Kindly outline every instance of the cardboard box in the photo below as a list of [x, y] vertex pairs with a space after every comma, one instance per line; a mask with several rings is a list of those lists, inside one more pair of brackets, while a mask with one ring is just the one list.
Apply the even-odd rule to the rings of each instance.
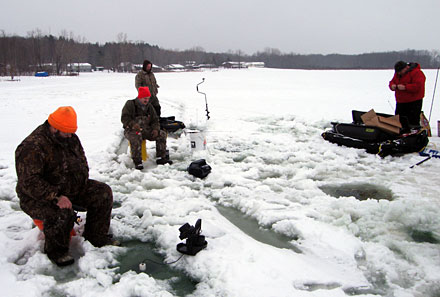
[[395, 134], [399, 134], [402, 127], [402, 126], [400, 122], [399, 115], [397, 115], [389, 117], [378, 116], [372, 108], [370, 111], [362, 115], [361, 118], [365, 125], [378, 127], [388, 132], [394, 133]]

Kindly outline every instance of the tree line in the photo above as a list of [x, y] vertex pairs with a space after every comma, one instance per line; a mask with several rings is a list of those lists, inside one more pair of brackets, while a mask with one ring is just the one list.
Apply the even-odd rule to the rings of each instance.
[[44, 34], [38, 29], [27, 33], [26, 37], [11, 35], [7, 35], [4, 31], [0, 31], [0, 76], [31, 75], [39, 71], [48, 71], [59, 76], [68, 70], [67, 65], [75, 63], [89, 63], [94, 67], [99, 66], [116, 71], [132, 71], [125, 65], [132, 64], [142, 64], [144, 59], [148, 59], [156, 65], [163, 66], [171, 64], [183, 64], [187, 61], [193, 61], [197, 64], [207, 64], [218, 66], [227, 61], [242, 62], [264, 62], [266, 67], [290, 69], [390, 69], [399, 60], [419, 62], [423, 68], [438, 68], [440, 64], [440, 55], [438, 51], [429, 51], [411, 50], [388, 52], [369, 53], [354, 55], [332, 54], [328, 55], [312, 54], [285, 54], [277, 49], [269, 48], [251, 55], [246, 55], [241, 50], [224, 53], [205, 52], [203, 48], [197, 46], [186, 51], [163, 49], [156, 45], [151, 45], [143, 41], [127, 41], [127, 34], [119, 33], [117, 37], [117, 42], [109, 42], [102, 44], [88, 42], [82, 37], [63, 31], [58, 37], [51, 35]]

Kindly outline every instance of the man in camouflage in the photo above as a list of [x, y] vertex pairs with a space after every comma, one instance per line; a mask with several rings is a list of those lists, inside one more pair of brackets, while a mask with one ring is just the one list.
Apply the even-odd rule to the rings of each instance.
[[157, 116], [161, 116], [161, 107], [159, 101], [157, 97], [159, 85], [158, 85], [154, 74], [152, 71], [152, 63], [148, 60], [144, 60], [143, 64], [143, 68], [137, 74], [135, 78], [135, 86], [138, 91], [140, 87], [148, 87], [150, 91], [151, 95], [150, 101], [156, 112]]
[[77, 129], [77, 118], [73, 107], [60, 107], [50, 115], [47, 121], [35, 129], [17, 148], [15, 154], [16, 169], [18, 179], [16, 189], [22, 210], [32, 218], [43, 221], [45, 239], [44, 250], [52, 261], [61, 266], [72, 264], [74, 260], [69, 253], [70, 232], [73, 227], [76, 216], [72, 204], [87, 209], [87, 217], [83, 237], [95, 246], [99, 247], [110, 244], [119, 245], [119, 243], [109, 237], [108, 232], [110, 223], [113, 200], [112, 191], [110, 187], [104, 183], [89, 179], [89, 167], [80, 141], [75, 133]]
[[142, 141], [146, 139], [152, 141], [156, 141], [156, 157], [161, 158], [156, 160], [156, 163], [160, 165], [168, 164], [172, 165], [172, 162], [167, 154], [166, 145], [166, 141], [167, 135], [165, 131], [160, 129], [159, 118], [150, 102], [151, 94], [148, 87], [139, 87], [138, 92], [138, 97], [126, 102], [123, 108], [121, 116], [121, 120], [124, 130], [124, 134], [130, 143], [131, 155], [136, 169], [141, 170], [143, 169], [141, 151]]

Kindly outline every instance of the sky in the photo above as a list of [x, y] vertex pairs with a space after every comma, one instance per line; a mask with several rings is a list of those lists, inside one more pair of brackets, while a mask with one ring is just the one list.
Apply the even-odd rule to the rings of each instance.
[[325, 54], [335, 53], [350, 54], [411, 49], [432, 50], [440, 50], [439, 28], [440, 22], [438, 15], [440, 8], [440, 1], [436, 0], [371, 0], [367, 1], [353, 0], [312, 0], [308, 1], [286, 0], [239, 0], [206, 1], [198, 0], [166, 0], [160, 1], [142, 0], [94, 0], [60, 1], [42, 0], [38, 1], [22, 0], [12, 1], [0, 0], [0, 29], [6, 33], [26, 36], [27, 32], [38, 29], [44, 32], [59, 36], [63, 30], [84, 38], [88, 41], [102, 43], [116, 41], [119, 33], [127, 34], [127, 40], [136, 41], [141, 40], [161, 48], [182, 50], [200, 47], [209, 52], [241, 51], [247, 54], [261, 52], [269, 48], [279, 50], [284, 53], [308, 54], [312, 53]]

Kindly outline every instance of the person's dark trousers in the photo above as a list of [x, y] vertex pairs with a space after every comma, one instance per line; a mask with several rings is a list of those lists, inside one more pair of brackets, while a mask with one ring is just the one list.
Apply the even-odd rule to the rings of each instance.
[[[50, 259], [55, 260], [67, 253], [69, 249], [70, 237], [70, 231], [72, 230], [76, 217], [73, 209], [61, 209], [52, 201], [41, 200], [32, 200], [20, 204], [21, 209], [34, 219], [38, 219], [43, 221], [45, 240], [45, 244], [44, 249]], [[95, 246], [101, 246], [108, 243], [108, 232], [110, 224], [113, 201], [112, 190], [107, 184], [89, 179], [84, 189], [80, 195], [73, 197], [68, 197], [74, 205], [87, 209], [87, 215], [84, 234], [84, 238], [88, 240]]]
[[[413, 126], [420, 126], [420, 112], [421, 114], [423, 99], [407, 103], [396, 103], [396, 107], [395, 114], [398, 115], [403, 116], [407, 118], [410, 125]], [[406, 128], [408, 127], [404, 127], [402, 128]], [[404, 123], [401, 124], [404, 125]]]
[[142, 140], [156, 141], [156, 158], [166, 158], [166, 145], [167, 133], [163, 130], [159, 130], [159, 135], [155, 138], [151, 138], [151, 130], [143, 130], [142, 133], [138, 133], [132, 130], [126, 129], [124, 133], [125, 136], [130, 143], [131, 156], [135, 165], [141, 164], [142, 162], [141, 148]]
[[89, 179], [86, 188], [79, 196], [74, 198], [72, 202], [74, 204], [86, 208], [87, 212], [86, 220], [83, 237], [96, 247], [100, 247], [108, 244], [109, 240], [108, 234], [111, 218], [111, 213], [113, 205], [113, 198], [112, 189], [106, 184], [95, 180]]
[[56, 205], [54, 201], [50, 201], [42, 200], [42, 201], [30, 199], [25, 203], [20, 203], [21, 209], [33, 219], [37, 219], [43, 221], [43, 232], [45, 236], [44, 251], [51, 260], [55, 260], [64, 255], [69, 251], [70, 236], [70, 232], [72, 229], [74, 224], [75, 216], [73, 209], [61, 209]]

